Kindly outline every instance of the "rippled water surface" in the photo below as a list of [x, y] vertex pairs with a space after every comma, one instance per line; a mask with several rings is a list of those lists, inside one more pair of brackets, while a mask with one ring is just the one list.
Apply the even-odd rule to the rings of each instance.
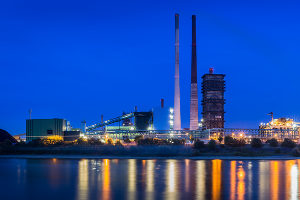
[[22, 159], [0, 159], [0, 199], [6, 200], [13, 199], [17, 199], [21, 200], [28, 199], [34, 200], [81, 199], [166, 199], [262, 199], [298, 199], [300, 188], [299, 182], [300, 176], [299, 172], [300, 160], [275, 161], [264, 161], [248, 160], [244, 161], [216, 160], [145, 160], [123, 159]]

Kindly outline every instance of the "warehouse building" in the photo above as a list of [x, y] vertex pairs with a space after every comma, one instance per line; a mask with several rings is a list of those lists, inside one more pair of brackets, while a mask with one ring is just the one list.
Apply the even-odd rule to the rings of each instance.
[[155, 107], [152, 109], [153, 115], [153, 128], [156, 130], [171, 130], [173, 129], [174, 121], [174, 109], [170, 107], [165, 106], [164, 103], [164, 99], [161, 99], [161, 104], [159, 107]]
[[49, 136], [56, 135], [64, 137], [64, 131], [67, 131], [67, 121], [64, 119], [59, 119], [55, 118], [53, 119], [27, 119], [26, 122], [26, 141], [31, 141], [35, 139], [40, 139]]

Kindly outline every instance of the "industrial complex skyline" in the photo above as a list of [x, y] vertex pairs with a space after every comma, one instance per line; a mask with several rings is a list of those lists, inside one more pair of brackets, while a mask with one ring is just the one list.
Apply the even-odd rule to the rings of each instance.
[[[226, 74], [226, 127], [234, 127], [257, 128], [260, 122], [269, 122], [267, 113], [274, 112], [275, 117], [288, 117], [300, 121], [300, 110], [298, 88], [298, 76], [300, 62], [298, 58], [300, 41], [299, 37], [300, 29], [296, 24], [300, 15], [295, 8], [299, 7], [298, 1], [286, 4], [263, 1], [250, 3], [234, 1], [226, 4], [222, 1], [208, 2], [191, 1], [190, 3], [163, 1], [137, 3], [131, 0], [125, 4], [119, 1], [113, 3], [90, 1], [84, 5], [77, 2], [41, 2], [32, 0], [20, 7], [15, 7], [15, 0], [8, 2], [1, 2], [0, 24], [3, 29], [1, 33], [0, 58], [2, 80], [1, 89], [3, 96], [0, 101], [1, 108], [0, 123], [1, 127], [13, 134], [25, 133], [24, 119], [28, 118], [28, 110], [32, 108], [32, 118], [64, 118], [70, 120], [74, 126], [80, 127], [80, 121], [99, 122], [102, 114], [106, 120], [120, 115], [123, 111], [130, 112], [137, 106], [139, 110], [147, 111], [160, 104], [160, 99], [164, 97], [166, 106], [174, 106], [174, 71], [175, 67], [174, 42], [174, 14], [178, 12], [180, 16], [180, 46], [181, 128], [188, 128], [190, 121], [191, 71], [192, 15], [197, 15], [197, 39], [198, 77], [208, 72], [209, 67], [214, 67], [216, 74]], [[115, 9], [114, 3], [121, 4]], [[199, 101], [202, 97], [198, 90]]]
[[0, 145], [1, 199], [39, 200], [94, 199], [142, 199], [300, 199], [300, 106], [299, 102], [300, 46], [300, 0], [279, 1], [269, 0], [144, 0], [140, 1], [134, 0], [5, 0], [0, 2]]

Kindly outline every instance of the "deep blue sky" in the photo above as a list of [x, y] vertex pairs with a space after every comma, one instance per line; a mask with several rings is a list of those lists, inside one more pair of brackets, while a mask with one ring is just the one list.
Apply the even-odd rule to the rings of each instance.
[[160, 98], [165, 98], [166, 103], [173, 107], [174, 47], [174, 15], [177, 11], [180, 15], [180, 70], [182, 121], [183, 127], [188, 127], [189, 119], [189, 107], [191, 48], [191, 14], [197, 14], [197, 38], [198, 78], [208, 71], [209, 67], [214, 67], [216, 73], [226, 73], [226, 127], [243, 127], [256, 128], [261, 121], [267, 122], [270, 118], [266, 114], [273, 111], [276, 117], [293, 117], [300, 121], [299, 87], [300, 65], [300, 14], [298, 1], [284, 1], [180, 1], [168, 0], [136, 1], [120, 0], [110, 1], [88, 0], [82, 1], [42, 0], [31, 1], [11, 0], [0, 2], [0, 62], [1, 70], [0, 127], [14, 134], [25, 133], [25, 120], [28, 116], [28, 109], [32, 107], [32, 118], [65, 118], [71, 121], [72, 126], [79, 127], [81, 120], [86, 120], [88, 124], [99, 121], [102, 113], [105, 119], [117, 116], [124, 111], [131, 111], [136, 104], [140, 110], [148, 110], [160, 104]]

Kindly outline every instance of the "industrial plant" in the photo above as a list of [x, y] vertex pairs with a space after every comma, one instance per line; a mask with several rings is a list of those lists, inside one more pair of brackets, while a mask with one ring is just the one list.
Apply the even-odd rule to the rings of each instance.
[[[299, 123], [295, 123], [292, 119], [288, 119], [282, 118], [273, 120], [269, 123], [260, 125], [258, 129], [247, 129], [225, 128], [225, 74], [214, 74], [214, 68], [209, 68], [208, 73], [202, 76], [201, 91], [202, 95], [201, 104], [201, 108], [199, 108], [198, 82], [197, 71], [197, 62], [196, 25], [196, 16], [192, 14], [192, 33], [191, 56], [190, 103], [190, 123], [188, 128], [182, 128], [181, 118], [180, 91], [179, 56], [179, 14], [175, 14], [175, 63], [174, 86], [174, 103], [173, 107], [166, 107], [164, 98], [160, 100], [160, 106], [154, 107], [148, 111], [140, 111], [135, 107], [134, 111], [122, 114], [111, 119], [104, 120], [102, 115], [100, 123], [92, 124], [83, 120], [80, 128], [73, 128], [67, 120], [63, 119], [32, 119], [30, 118], [26, 120], [26, 141], [30, 141], [50, 136], [59, 136], [63, 137], [65, 141], [73, 141], [81, 137], [89, 138], [93, 137], [102, 138], [109, 138], [121, 140], [127, 139], [131, 140], [140, 134], [145, 137], [160, 138], [176, 138], [188, 140], [197, 139], [202, 139], [207, 140], [214, 138], [223, 137], [227, 135], [234, 137], [245, 137], [249, 139], [256, 137], [264, 139], [277, 138], [283, 139], [287, 137], [298, 141]], [[201, 110], [202, 118], [199, 117], [199, 109]]]

